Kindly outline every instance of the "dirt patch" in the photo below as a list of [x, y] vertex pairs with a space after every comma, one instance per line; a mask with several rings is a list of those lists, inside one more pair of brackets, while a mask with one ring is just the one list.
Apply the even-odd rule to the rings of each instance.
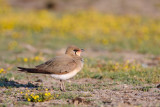
[[[75, 98], [64, 99], [45, 101], [47, 102], [30, 103], [27, 105], [25, 106], [50, 106], [62, 104], [62, 105], [69, 104], [78, 105], [101, 106], [140, 106], [144, 107], [149, 106], [159, 106], [160, 104], [160, 94], [159, 96], [160, 90], [154, 85], [147, 85], [147, 84], [143, 86], [135, 86], [131, 85], [123, 84], [109, 80], [102, 80], [104, 81], [99, 80], [84, 78], [85, 79], [75, 80], [77, 81], [71, 79], [70, 84], [75, 84], [79, 85], [84, 84], [89, 84], [94, 85], [93, 90], [94, 91], [76, 91], [78, 90], [68, 91], [68, 90], [64, 93], [72, 93], [73, 95], [82, 94], [90, 94], [90, 96], [77, 97]], [[9, 99], [12, 100], [9, 105], [18, 104], [19, 101], [21, 101], [21, 95], [17, 92], [23, 91], [26, 89], [23, 87], [14, 87], [11, 89], [6, 87], [1, 87], [0, 94], [2, 97], [0, 98], [2, 103], [1, 104], [5, 103], [5, 100]], [[51, 87], [57, 87], [58, 82], [57, 80], [55, 84], [52, 84], [50, 79], [46, 81], [45, 80], [45, 85], [47, 81], [47, 85], [42, 86], [45, 88], [48, 88], [50, 92], [60, 93], [63, 94], [59, 90], [55, 90]], [[31, 88], [30, 86], [29, 90], [33, 92], [37, 92], [36, 87]], [[17, 82], [19, 84], [23, 84], [23, 81], [14, 81]], [[100, 85], [103, 84], [105, 83], [108, 85], [101, 87], [99, 87], [98, 86], [102, 86]], [[44, 90], [40, 91], [40, 89], [38, 92], [41, 92]], [[35, 83], [33, 82], [33, 84], [37, 84]], [[97, 87], [98, 88], [95, 87], [96, 85]], [[85, 88], [90, 88], [88, 87], [87, 87]], [[8, 91], [11, 90], [11, 92]], [[146, 91], [145, 89], [146, 87]]]

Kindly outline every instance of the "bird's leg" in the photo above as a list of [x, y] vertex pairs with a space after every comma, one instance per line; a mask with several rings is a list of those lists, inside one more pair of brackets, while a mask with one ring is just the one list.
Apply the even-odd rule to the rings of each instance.
[[63, 91], [65, 92], [66, 91], [65, 86], [64, 80], [62, 83], [63, 85]]
[[60, 80], [60, 90], [65, 92], [66, 91], [65, 88], [64, 81], [62, 80]]
[[60, 90], [63, 91], [63, 83], [61, 79], [60, 82]]

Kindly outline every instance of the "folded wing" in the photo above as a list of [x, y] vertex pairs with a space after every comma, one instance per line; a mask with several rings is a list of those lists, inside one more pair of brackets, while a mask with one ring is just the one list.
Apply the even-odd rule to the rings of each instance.
[[40, 71], [46, 72], [52, 74], [65, 74], [74, 70], [75, 69], [77, 64], [76, 63], [72, 58], [68, 57], [64, 57], [60, 56], [62, 57], [56, 57], [44, 63], [37, 66], [36, 67], [37, 70]]

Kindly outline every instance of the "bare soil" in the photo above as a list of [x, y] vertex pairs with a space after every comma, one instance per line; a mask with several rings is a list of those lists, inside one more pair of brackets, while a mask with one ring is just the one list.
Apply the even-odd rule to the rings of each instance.
[[[76, 95], [77, 94], [89, 94], [92, 96], [86, 97], [80, 97], [72, 99], [60, 100], [52, 100], [44, 102], [38, 103], [30, 103], [27, 105], [22, 105], [25, 106], [34, 106], [38, 107], [43, 106], [47, 107], [50, 106], [62, 104], [68, 104], [92, 106], [104, 106], [111, 107], [115, 106], [126, 107], [139, 106], [146, 107], [150, 106], [151, 107], [160, 106], [160, 89], [157, 88], [154, 84], [152, 85], [136, 86], [124, 84], [110, 80], [107, 79], [102, 81], [100, 80], [93, 79], [87, 78], [83, 78], [85, 79], [74, 80], [72, 79], [66, 82], [70, 84], [75, 84], [79, 85], [84, 84], [90, 84], [94, 86], [95, 87], [87, 87], [85, 88], [90, 88], [94, 89], [91, 91], [85, 90], [87, 91], [69, 90], [69, 89], [64, 93], [70, 92]], [[25, 90], [26, 87], [33, 92], [37, 92], [36, 87], [31, 87], [26, 85], [28, 81], [24, 81], [20, 80], [22, 81], [3, 81], [9, 86], [13, 86], [11, 90], [12, 90], [10, 95], [9, 96], [4, 93], [4, 91], [9, 90], [11, 89], [5, 87], [1, 87], [0, 94], [0, 103], [2, 103], [8, 100], [11, 100], [10, 104], [7, 105], [11, 106], [15, 104], [19, 104], [17, 103], [22, 100], [19, 93], [15, 94], [13, 94], [17, 92], [17, 90], [21, 91]], [[47, 79], [43, 80], [42, 81], [44, 86], [42, 87], [48, 88], [50, 93], [57, 92], [61, 92], [58, 90], [53, 90], [53, 87], [59, 87], [59, 81], [57, 80], [52, 79], [51, 77], [47, 76]], [[42, 84], [41, 82], [37, 83], [38, 82], [33, 82], [31, 83], [35, 86]], [[39, 78], [38, 76], [38, 79], [42, 79], [42, 77], [44, 78], [41, 74]], [[15, 87], [19, 85], [17, 84], [21, 84], [21, 87]], [[34, 77], [33, 75], [29, 75], [31, 76], [30, 78]], [[150, 88], [145, 88], [148, 86]]]

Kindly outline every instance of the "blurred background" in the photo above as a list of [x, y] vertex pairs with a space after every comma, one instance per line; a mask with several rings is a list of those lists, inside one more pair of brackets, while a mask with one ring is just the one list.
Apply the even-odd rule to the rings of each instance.
[[15, 7], [25, 9], [33, 9], [40, 10], [44, 9], [51, 10], [54, 12], [72, 12], [81, 11], [92, 10], [92, 9], [97, 11], [109, 14], [128, 15], [138, 15], [149, 16], [153, 17], [160, 16], [160, 12], [159, 7], [160, 9], [160, 4], [159, 0], [151, 0], [153, 1], [147, 0], [133, 0], [135, 1], [129, 0], [82, 0], [84, 1], [80, 0], [7, 0], [7, 3], [15, 8]]
[[[19, 61], [21, 58], [25, 63], [25, 58], [36, 57], [39, 61], [42, 56], [47, 59], [55, 55], [59, 54], [63, 54], [65, 50], [68, 45], [76, 45], [87, 50], [84, 54], [85, 57], [103, 57], [103, 59], [109, 59], [113, 60], [117, 59], [118, 61], [125, 60], [136, 60], [140, 62], [149, 65], [154, 65], [159, 63], [160, 45], [160, 0], [133, 0], [84, 0], [86, 1], [78, 0], [0, 0], [0, 59], [3, 60], [1, 65], [6, 64], [3, 61], [8, 63]], [[142, 58], [146, 54], [152, 57], [147, 61]], [[10, 55], [10, 59], [6, 58]]]
[[20, 53], [25, 51], [25, 49], [31, 49], [33, 51], [40, 49], [41, 51], [47, 49], [55, 50], [64, 47], [70, 44], [74, 44], [83, 47], [87, 47], [91, 49], [103, 49], [111, 51], [120, 51], [124, 50], [135, 51], [141, 53], [147, 53], [156, 55], [160, 54], [160, 41], [160, 1], [158, 0], [118, 0], [84, 0], [86, 1], [78, 0], [0, 0], [0, 45], [1, 45], [0, 49], [4, 52], [3, 50], [7, 50], [13, 52]]

